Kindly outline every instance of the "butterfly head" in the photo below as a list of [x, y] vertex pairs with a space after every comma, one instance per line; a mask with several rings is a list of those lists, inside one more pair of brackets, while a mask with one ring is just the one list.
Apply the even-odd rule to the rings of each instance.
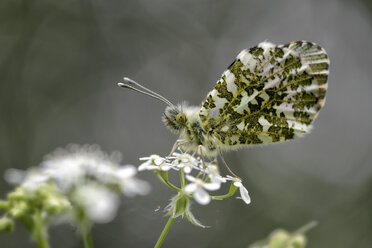
[[180, 132], [186, 128], [187, 120], [187, 116], [183, 109], [182, 105], [174, 106], [167, 106], [162, 117], [162, 120], [167, 127], [173, 132], [177, 134], [182, 133]]

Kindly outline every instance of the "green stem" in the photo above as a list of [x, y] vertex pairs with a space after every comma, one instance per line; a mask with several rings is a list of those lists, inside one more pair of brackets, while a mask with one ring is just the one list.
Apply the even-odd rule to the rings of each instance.
[[175, 219], [176, 218], [170, 217], [160, 236], [157, 242], [154, 247], [155, 248], [160, 248], [167, 234]]
[[76, 220], [75, 220], [80, 234], [84, 245], [84, 248], [93, 248], [93, 243], [91, 235], [92, 224], [88, 217], [87, 217], [85, 212], [84, 212], [83, 208], [79, 207], [76, 207], [75, 210]]
[[37, 214], [36, 212], [34, 227], [34, 237], [36, 242], [38, 246], [38, 248], [49, 248], [50, 246], [47, 237], [46, 231], [45, 224], [42, 217], [40, 212], [38, 212]]
[[180, 192], [180, 189], [171, 183], [167, 180], [166, 180], [162, 177], [158, 171], [155, 171], [155, 174], [161, 182], [162, 182], [170, 188], [178, 192]]
[[224, 195], [216, 196], [211, 196], [211, 199], [216, 200], [220, 200], [230, 197], [235, 194], [235, 193], [237, 189], [238, 188], [234, 186], [233, 183], [231, 185], [228, 193]]
[[184, 188], [186, 183], [185, 177], [183, 169], [180, 169], [179, 171], [181, 186], [181, 188]]
[[93, 248], [93, 244], [90, 230], [87, 228], [83, 228], [82, 233], [81, 233], [84, 245], [84, 248]]

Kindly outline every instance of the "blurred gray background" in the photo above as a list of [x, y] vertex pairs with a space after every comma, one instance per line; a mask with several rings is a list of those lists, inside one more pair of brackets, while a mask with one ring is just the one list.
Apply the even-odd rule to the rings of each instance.
[[[231, 199], [215, 202], [207, 206], [194, 205], [194, 215], [211, 229], [201, 229], [185, 221], [176, 221], [165, 241], [164, 247], [244, 247], [278, 227], [293, 230], [312, 220], [317, 220], [319, 225], [309, 233], [309, 248], [331, 247], [344, 248], [354, 247], [365, 248], [372, 247], [372, 96], [371, 68], [372, 48], [372, 1], [344, 1], [340, 0], [318, 1], [293, 0], [273, 1], [253, 1], [234, 0], [228, 1], [104, 0], [1, 0], [0, 8], [0, 175], [9, 167], [21, 169], [37, 165], [48, 152], [70, 143], [98, 143], [104, 151], [120, 150], [124, 155], [124, 163], [139, 165], [138, 158], [154, 153], [166, 155], [177, 138], [164, 127], [160, 119], [165, 104], [142, 95], [118, 88], [115, 84], [125, 76], [129, 76], [175, 102], [187, 101], [195, 105], [199, 105], [221, 74], [243, 48], [249, 48], [265, 40], [281, 45], [296, 39], [316, 42], [327, 49], [331, 62], [327, 101], [314, 125], [312, 133], [304, 138], [283, 144], [251, 148], [226, 154], [225, 158], [235, 172], [243, 178], [252, 198], [252, 205], [246, 206], [242, 201]], [[173, 193], [155, 179], [151, 172], [139, 174], [152, 183], [153, 191], [149, 196], [124, 199], [119, 215], [112, 223], [95, 226], [93, 231], [95, 247], [152, 247], [166, 222], [161, 211], [154, 212], [158, 205], [164, 207]], [[80, 240], [69, 225], [51, 228], [51, 247], [62, 248], [82, 247]], [[18, 224], [14, 234], [0, 236], [0, 246], [6, 248], [35, 247], [24, 228]], [[12, 187], [0, 179], [0, 197], [4, 199]]]

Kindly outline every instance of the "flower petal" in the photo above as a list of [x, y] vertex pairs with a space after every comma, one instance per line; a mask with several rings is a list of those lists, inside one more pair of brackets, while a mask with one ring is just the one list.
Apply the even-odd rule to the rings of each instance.
[[182, 168], [186, 165], [183, 163], [178, 163], [177, 166], [178, 168]]
[[205, 183], [203, 184], [203, 188], [204, 188], [210, 191], [214, 191], [220, 189], [221, 184], [216, 182], [213, 182], [209, 183]]
[[240, 194], [242, 199], [246, 204], [250, 204], [251, 202], [251, 200], [247, 190], [242, 184], [240, 188], [239, 186]]
[[144, 163], [142, 164], [138, 167], [138, 171], [151, 170], [159, 169], [159, 167], [157, 166], [151, 165], [148, 163]]
[[211, 182], [222, 184], [220, 183], [226, 183], [226, 179], [221, 176], [210, 176]]
[[239, 188], [243, 186], [244, 187], [241, 182], [237, 181], [236, 181], [232, 184], [234, 184], [234, 186]]
[[124, 166], [119, 169], [118, 168], [117, 174], [118, 174], [120, 178], [130, 178], [137, 174], [137, 169], [132, 165], [127, 165], [125, 166]]
[[125, 196], [132, 197], [138, 194], [139, 195], [145, 195], [149, 193], [151, 189], [151, 186], [145, 181], [138, 179], [134, 177], [135, 178], [130, 178], [126, 180], [123, 181], [121, 185], [122, 192]]
[[186, 185], [184, 189], [186, 193], [190, 194], [196, 191], [197, 189], [197, 185], [195, 183], [191, 183], [191, 184]]
[[164, 162], [164, 159], [160, 157], [154, 159], [154, 164], [159, 166], [160, 165]]
[[192, 168], [188, 166], [187, 166], [183, 168], [183, 171], [187, 174], [191, 172], [192, 170]]
[[195, 182], [196, 180], [196, 178], [190, 175], [186, 175], [187, 180], [191, 182]]
[[165, 164], [161, 164], [160, 166], [160, 170], [165, 171], [169, 171], [171, 168], [171, 166], [167, 164], [163, 163]]
[[197, 188], [197, 189], [194, 193], [193, 195], [196, 202], [197, 202], [202, 205], [207, 205], [210, 201], [211, 200], [209, 194], [204, 190], [200, 188]]

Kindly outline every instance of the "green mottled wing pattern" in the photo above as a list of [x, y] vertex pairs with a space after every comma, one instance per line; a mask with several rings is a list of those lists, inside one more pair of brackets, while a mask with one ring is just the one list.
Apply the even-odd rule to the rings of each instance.
[[263, 42], [253, 48], [243, 50], [224, 73], [214, 88], [208, 95], [203, 103], [199, 113], [204, 130], [212, 137], [217, 140], [223, 145], [230, 146], [250, 144], [265, 144], [287, 140], [302, 136], [311, 129], [311, 124], [324, 104], [327, 84], [329, 61], [325, 50], [314, 43], [302, 41], [277, 46], [268, 42]]

